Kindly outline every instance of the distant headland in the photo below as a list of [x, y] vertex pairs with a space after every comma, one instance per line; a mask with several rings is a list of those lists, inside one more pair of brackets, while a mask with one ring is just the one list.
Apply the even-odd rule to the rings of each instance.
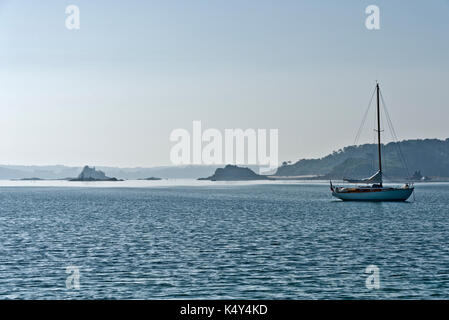
[[[401, 179], [405, 178], [414, 181], [449, 181], [449, 138], [444, 140], [434, 139], [426, 139], [406, 140], [382, 145], [384, 177], [389, 180]], [[373, 144], [356, 145], [348, 146], [319, 159], [302, 159], [294, 163], [285, 161], [274, 175], [278, 179], [290, 179], [294, 177], [309, 179], [325, 180], [330, 179], [341, 179], [350, 174], [359, 177], [367, 177], [378, 167], [377, 160], [377, 145]]]

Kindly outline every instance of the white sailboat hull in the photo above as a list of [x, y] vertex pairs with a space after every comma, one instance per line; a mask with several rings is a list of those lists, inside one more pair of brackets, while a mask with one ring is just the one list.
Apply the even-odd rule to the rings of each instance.
[[414, 188], [412, 187], [410, 188], [391, 188], [373, 189], [368, 191], [364, 190], [360, 192], [356, 191], [352, 192], [345, 192], [333, 191], [332, 194], [333, 196], [345, 201], [406, 201], [410, 197], [413, 192]]

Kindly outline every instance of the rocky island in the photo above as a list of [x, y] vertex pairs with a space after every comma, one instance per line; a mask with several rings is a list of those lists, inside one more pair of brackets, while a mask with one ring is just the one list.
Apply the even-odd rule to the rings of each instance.
[[142, 178], [137, 180], [141, 180], [152, 181], [157, 181], [162, 180], [162, 178], [156, 177], [149, 177], [147, 178]]
[[237, 181], [260, 180], [271, 180], [271, 178], [267, 176], [263, 175], [256, 174], [255, 172], [248, 168], [244, 167], [239, 167], [235, 165], [226, 165], [225, 168], [218, 168], [212, 176], [205, 178], [199, 178], [198, 180], [222, 181]]
[[100, 170], [96, 170], [95, 167], [90, 168], [90, 167], [86, 165], [78, 176], [77, 178], [69, 179], [71, 181], [123, 181], [113, 177], [114, 178], [108, 177], [106, 176], [104, 172]]

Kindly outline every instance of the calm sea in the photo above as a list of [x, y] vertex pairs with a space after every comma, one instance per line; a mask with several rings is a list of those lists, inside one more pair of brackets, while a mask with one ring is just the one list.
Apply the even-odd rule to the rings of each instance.
[[[449, 184], [418, 184], [416, 190], [416, 200], [404, 203], [345, 203], [331, 198], [327, 184], [289, 183], [246, 183], [150, 182], [78, 184], [48, 182], [26, 183], [4, 182], [0, 190], [0, 298], [23, 299], [102, 299], [106, 298], [131, 299], [200, 299], [338, 299], [367, 298], [372, 299], [449, 298]], [[366, 269], [371, 264], [378, 268], [380, 289], [368, 289]]]

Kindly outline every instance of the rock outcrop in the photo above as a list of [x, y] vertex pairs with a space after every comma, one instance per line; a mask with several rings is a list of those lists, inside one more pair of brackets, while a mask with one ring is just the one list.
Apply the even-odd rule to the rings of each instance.
[[198, 180], [222, 181], [237, 181], [258, 180], [272, 180], [267, 176], [257, 174], [249, 168], [243, 167], [239, 167], [235, 165], [226, 165], [225, 168], [218, 168], [212, 176], [205, 178], [199, 178]]
[[116, 178], [107, 177], [104, 172], [100, 170], [96, 170], [95, 167], [90, 168], [90, 167], [86, 165], [81, 172], [78, 177], [74, 179], [70, 179], [70, 181], [120, 181]]

